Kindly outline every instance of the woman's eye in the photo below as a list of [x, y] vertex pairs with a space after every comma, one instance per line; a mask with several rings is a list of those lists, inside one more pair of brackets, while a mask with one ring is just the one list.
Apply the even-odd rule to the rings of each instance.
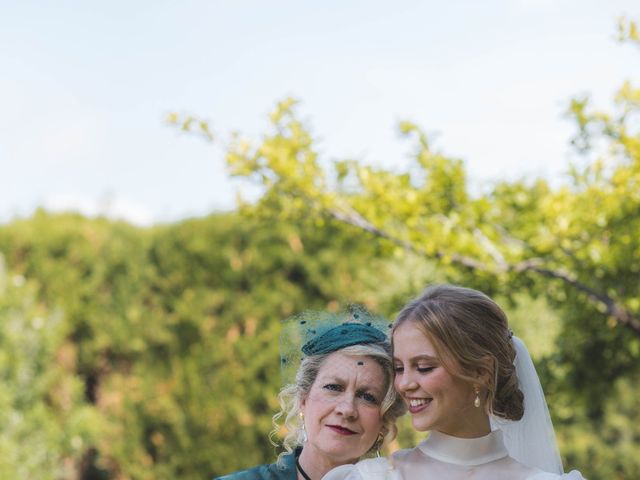
[[394, 369], [394, 371], [396, 374], [401, 373], [405, 370], [404, 369], [402, 366], [395, 366]]
[[363, 392], [358, 396], [364, 400], [369, 403], [377, 405], [378, 401], [376, 397], [372, 394], [367, 392]]
[[421, 366], [417, 367], [417, 371], [420, 373], [428, 373], [434, 370], [436, 368], [434, 367], [419, 367]]
[[331, 391], [335, 391], [337, 392], [342, 391], [342, 387], [338, 384], [325, 384], [323, 388]]

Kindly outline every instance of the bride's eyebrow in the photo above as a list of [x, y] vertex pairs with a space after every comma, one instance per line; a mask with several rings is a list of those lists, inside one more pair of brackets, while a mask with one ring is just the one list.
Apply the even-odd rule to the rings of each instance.
[[[435, 357], [427, 354], [422, 354], [424, 355], [419, 355], [409, 358], [409, 361], [414, 363], [420, 361], [438, 362], [437, 361], [439, 360]], [[398, 358], [394, 356], [393, 360], [398, 362], [402, 361]]]
[[437, 361], [437, 357], [426, 354], [422, 354], [424, 355], [419, 355], [411, 358], [410, 360], [413, 361], [425, 360], [430, 361]]

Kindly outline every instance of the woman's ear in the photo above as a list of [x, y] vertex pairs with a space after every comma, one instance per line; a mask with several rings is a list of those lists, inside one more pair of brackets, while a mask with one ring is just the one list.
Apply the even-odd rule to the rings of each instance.
[[490, 384], [490, 380], [492, 377], [490, 373], [486, 371], [483, 371], [477, 375], [477, 383], [481, 388], [485, 388]]
[[496, 370], [497, 366], [495, 361], [492, 357], [488, 357], [476, 368], [474, 378], [475, 376], [476, 382], [475, 382], [479, 387], [484, 388], [490, 384]]

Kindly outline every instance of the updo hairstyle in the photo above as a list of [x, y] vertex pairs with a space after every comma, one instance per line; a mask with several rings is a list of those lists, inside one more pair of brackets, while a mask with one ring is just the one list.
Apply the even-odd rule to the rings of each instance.
[[450, 374], [474, 385], [480, 385], [486, 389], [486, 399], [484, 406], [486, 413], [509, 420], [520, 420], [524, 412], [523, 395], [519, 388], [514, 366], [515, 350], [513, 345], [506, 315], [494, 301], [481, 292], [472, 289], [451, 285], [436, 285], [428, 288], [417, 298], [406, 305], [398, 315], [393, 326], [392, 333], [404, 323], [411, 322], [420, 329], [433, 345], [439, 360]]

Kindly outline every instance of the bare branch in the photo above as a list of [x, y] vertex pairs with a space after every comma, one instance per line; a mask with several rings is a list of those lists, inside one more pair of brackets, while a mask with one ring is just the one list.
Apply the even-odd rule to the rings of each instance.
[[506, 270], [508, 267], [508, 263], [502, 254], [489, 238], [478, 228], [475, 228], [473, 232], [475, 237], [484, 248], [487, 253], [491, 256], [501, 270]]
[[478, 270], [489, 271], [491, 270], [489, 266], [473, 258], [457, 254], [447, 254], [441, 251], [430, 253], [410, 242], [394, 236], [376, 227], [358, 213], [352, 210], [348, 213], [343, 212], [336, 210], [329, 210], [328, 213], [332, 218], [341, 222], [355, 227], [373, 234], [374, 235], [392, 242], [396, 245], [423, 256], [436, 258], [440, 259], [448, 256], [452, 263], [458, 264], [465, 267]]
[[575, 278], [569, 273], [542, 267], [539, 261], [529, 260], [513, 266], [512, 269], [517, 272], [532, 271], [547, 277], [558, 279], [584, 293], [595, 303], [601, 303], [606, 309], [606, 313], [620, 323], [631, 330], [638, 335], [640, 335], [640, 320], [631, 311], [620, 305], [612, 298], [609, 295], [598, 292]]
[[328, 210], [328, 214], [334, 219], [387, 240], [401, 247], [425, 257], [430, 257], [438, 259], [448, 256], [452, 263], [460, 265], [470, 269], [493, 273], [512, 271], [516, 273], [533, 272], [543, 276], [559, 280], [586, 294], [592, 302], [603, 305], [607, 314], [640, 337], [640, 320], [631, 311], [620, 305], [608, 295], [598, 292], [585, 284], [579, 281], [569, 273], [544, 267], [540, 259], [532, 259], [512, 265], [509, 265], [501, 255], [491, 255], [498, 263], [497, 268], [470, 257], [456, 254], [447, 254], [442, 251], [430, 253], [410, 242], [394, 236], [385, 231], [378, 228], [357, 212], [351, 209], [348, 213], [336, 210]]

